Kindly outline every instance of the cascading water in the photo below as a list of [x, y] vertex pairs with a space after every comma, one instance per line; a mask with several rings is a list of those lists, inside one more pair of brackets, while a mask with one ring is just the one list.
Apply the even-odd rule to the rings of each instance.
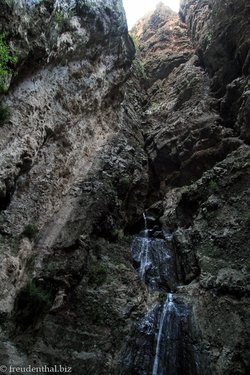
[[190, 316], [190, 307], [184, 303], [180, 303], [175, 302], [175, 294], [169, 293], [163, 306], [163, 308], [160, 316], [159, 325], [157, 336], [152, 375], [181, 375], [186, 374], [195, 375], [199, 374], [198, 361], [196, 361], [194, 352], [192, 347], [191, 338], [188, 338], [189, 332], [188, 324]]
[[166, 301], [164, 304], [163, 309], [160, 320], [160, 324], [158, 333], [157, 338], [157, 342], [156, 349], [155, 353], [154, 360], [152, 375], [158, 375], [159, 362], [160, 348], [162, 338], [162, 334], [163, 326], [167, 315], [169, 322], [169, 316], [170, 311], [174, 309], [173, 298], [173, 294], [171, 293], [169, 294], [168, 295]]
[[147, 220], [145, 214], [146, 213], [143, 213], [144, 223], [145, 228], [144, 229], [142, 238], [141, 243], [140, 259], [140, 263], [139, 274], [142, 280], [143, 279], [144, 280], [146, 270], [150, 265], [150, 263], [148, 259], [149, 241], [149, 231], [147, 227]]
[[[158, 305], [148, 312], [137, 327], [136, 340], [132, 341], [131, 345], [132, 349], [125, 356], [125, 371], [121, 374], [145, 375], [198, 375], [202, 373], [199, 367], [199, 361], [197, 352], [194, 348], [192, 334], [190, 333], [192, 326], [190, 318], [191, 312], [189, 305], [181, 301], [177, 294], [168, 293], [163, 305]], [[150, 292], [172, 290], [176, 290], [177, 284], [175, 272], [175, 264], [171, 249], [169, 245], [172, 237], [169, 231], [150, 228], [146, 215], [143, 213], [144, 225], [144, 229], [139, 234], [135, 236], [132, 246], [132, 255], [138, 270], [140, 276], [147, 286]]]
[[162, 234], [162, 238], [153, 237], [153, 230], [148, 227], [146, 215], [143, 215], [144, 221], [144, 229], [137, 235], [136, 235], [132, 244], [132, 256], [138, 267], [138, 273], [149, 289], [153, 291], [160, 290], [164, 290], [164, 285], [168, 285], [171, 289], [175, 289], [176, 283], [175, 269], [173, 259], [170, 248], [167, 247], [167, 243], [171, 238], [170, 233], [166, 231]]

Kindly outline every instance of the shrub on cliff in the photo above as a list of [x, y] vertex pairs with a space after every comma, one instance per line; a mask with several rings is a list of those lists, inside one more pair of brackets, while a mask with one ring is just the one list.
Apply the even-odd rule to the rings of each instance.
[[10, 111], [8, 107], [3, 105], [0, 102], [0, 125], [4, 124], [5, 122], [9, 120], [10, 116]]
[[8, 45], [6, 41], [6, 34], [4, 33], [0, 33], [0, 93], [6, 91], [6, 80], [8, 76], [12, 74], [12, 70], [10, 67], [11, 64], [15, 64], [17, 61], [17, 57], [13, 55], [11, 49]]
[[38, 232], [38, 227], [37, 229], [36, 225], [32, 224], [27, 224], [24, 229], [22, 233], [22, 235], [32, 240], [33, 239], [35, 239]]
[[53, 303], [53, 292], [50, 285], [46, 289], [39, 285], [36, 280], [30, 280], [24, 288], [21, 289], [17, 296], [15, 303], [14, 314], [14, 318], [18, 326], [22, 328], [22, 329], [26, 329], [33, 324], [40, 318], [42, 314], [46, 313], [51, 307]]

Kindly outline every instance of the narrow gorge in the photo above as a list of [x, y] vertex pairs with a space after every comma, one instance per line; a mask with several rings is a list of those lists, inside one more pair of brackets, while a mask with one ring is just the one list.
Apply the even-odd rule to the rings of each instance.
[[246, 0], [182, 0], [178, 15], [160, 1], [154, 11], [146, 14], [129, 33], [122, 0], [0, 0], [0, 266], [0, 372], [12, 374], [67, 372], [77, 375], [244, 375], [250, 374], [250, 235], [250, 3]]

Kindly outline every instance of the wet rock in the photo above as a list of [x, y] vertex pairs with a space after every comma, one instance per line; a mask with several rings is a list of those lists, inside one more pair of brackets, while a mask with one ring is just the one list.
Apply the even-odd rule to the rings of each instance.
[[190, 306], [182, 301], [175, 301], [175, 295], [169, 294], [164, 302], [160, 305], [156, 306], [146, 313], [144, 318], [137, 324], [132, 337], [128, 343], [124, 358], [122, 365], [121, 374], [146, 374], [150, 373], [155, 374], [159, 373], [166, 374], [210, 374], [208, 369], [202, 369], [199, 360], [199, 356], [194, 345], [195, 335], [192, 331]]
[[[134, 62], [135, 49], [128, 33], [122, 3], [117, 0], [85, 2], [87, 1], [38, 1], [0, 2], [1, 32], [7, 32], [6, 39], [11, 48], [19, 50], [19, 59], [8, 82], [8, 90], [1, 99], [10, 109], [10, 119], [1, 127], [0, 222], [1, 271], [1, 322], [3, 326], [0, 355], [5, 363], [63, 364], [72, 366], [74, 374], [115, 374], [123, 361], [125, 373], [146, 374], [153, 369], [157, 340], [166, 292], [177, 291], [174, 301], [178, 314], [169, 314], [177, 332], [172, 344], [179, 349], [171, 352], [171, 361], [161, 349], [160, 361], [164, 372], [210, 375], [219, 374], [247, 374], [249, 370], [249, 349], [247, 333], [249, 329], [249, 145], [249, 33], [248, 20], [249, 6], [246, 1], [182, 0], [181, 19], [162, 4], [137, 24], [132, 32], [139, 42]], [[160, 289], [163, 293], [151, 295], [133, 267], [133, 263], [138, 270], [144, 262], [143, 278], [151, 290]], [[139, 232], [145, 230], [144, 211], [148, 221], [148, 242]], [[166, 343], [172, 330], [165, 325], [162, 334]], [[130, 248], [135, 232], [138, 238], [131, 255]], [[142, 255], [147, 247], [148, 257], [142, 263]], [[32, 280], [36, 282], [35, 288], [27, 288]], [[46, 300], [47, 291], [52, 295]]]

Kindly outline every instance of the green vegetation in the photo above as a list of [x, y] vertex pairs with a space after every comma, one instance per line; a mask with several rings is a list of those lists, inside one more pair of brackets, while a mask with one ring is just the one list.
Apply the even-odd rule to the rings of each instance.
[[59, 9], [57, 10], [56, 10], [53, 16], [52, 22], [56, 25], [56, 29], [57, 28], [59, 32], [62, 31], [64, 24], [71, 18], [76, 15], [76, 11], [75, 10], [71, 10], [67, 13], [60, 9]]
[[63, 12], [58, 10], [58, 11], [55, 12], [54, 17], [55, 22], [60, 26], [61, 26], [65, 19], [64, 14]]
[[133, 64], [133, 67], [137, 73], [138, 74], [141, 76], [142, 76], [142, 78], [146, 79], [147, 77], [145, 70], [143, 61], [141, 60], [137, 57], [133, 60], [132, 66]]
[[2, 235], [0, 233], [0, 251], [6, 251], [6, 249], [10, 249], [11, 254], [15, 257], [18, 253], [19, 249], [19, 243], [20, 239], [19, 236], [15, 236], [11, 237]]
[[22, 233], [22, 235], [30, 239], [35, 239], [38, 232], [38, 229], [36, 225], [32, 224], [27, 224], [24, 229]]
[[215, 180], [211, 180], [209, 183], [209, 186], [210, 190], [215, 191], [218, 189], [218, 185], [216, 181]]
[[146, 74], [144, 64], [141, 60], [138, 60], [138, 65], [139, 71], [143, 78], [146, 78]]
[[126, 175], [122, 177], [119, 180], [119, 184], [123, 186], [121, 187], [127, 188], [129, 187], [131, 183], [131, 179], [130, 176]]
[[90, 272], [89, 283], [93, 285], [101, 286], [106, 280], [108, 272], [107, 266], [104, 264], [97, 264], [92, 267]]
[[247, 226], [249, 226], [250, 228], [250, 210], [248, 210], [245, 215], [245, 218]]
[[9, 120], [10, 116], [10, 111], [9, 107], [5, 106], [1, 104], [0, 105], [0, 125], [4, 124], [5, 122]]
[[134, 35], [133, 31], [130, 31], [129, 34], [133, 42], [136, 52], [135, 59], [134, 57], [133, 63], [133, 67], [135, 71], [145, 79], [147, 78], [147, 76], [145, 70], [144, 63], [141, 58], [140, 53], [139, 45], [139, 41], [135, 34]]
[[133, 42], [136, 52], [140, 51], [139, 50], [139, 43], [138, 39], [135, 34], [131, 31], [130, 30], [129, 34]]
[[8, 45], [6, 41], [6, 34], [4, 33], [0, 33], [0, 93], [5, 92], [7, 88], [6, 85], [6, 79], [11, 75], [13, 71], [10, 67], [11, 64], [15, 64], [17, 61], [17, 57], [13, 55], [11, 49]]
[[249, 164], [248, 163], [246, 160], [242, 160], [237, 163], [239, 164], [235, 166], [239, 168], [241, 169], [245, 169], [244, 168], [248, 167]]
[[208, 48], [210, 45], [212, 41], [212, 34], [211, 32], [207, 32], [205, 35], [204, 39], [205, 43], [205, 48]]
[[159, 106], [160, 105], [156, 102], [151, 102], [150, 105], [150, 109], [153, 110], [157, 110]]
[[193, 74], [190, 78], [189, 76], [187, 80], [186, 78], [185, 86], [188, 88], [194, 87], [199, 81], [199, 77], [198, 76], [194, 74], [194, 76]]
[[164, 101], [159, 102], [153, 101], [154, 102], [149, 102], [148, 105], [148, 111], [151, 113], [155, 113], [159, 112], [157, 113], [163, 112], [166, 107], [166, 103]]
[[114, 229], [112, 232], [112, 238], [113, 236], [116, 241], [121, 241], [124, 237], [124, 233], [123, 229]]
[[50, 292], [47, 292], [40, 287], [36, 285], [36, 282], [32, 280], [33, 281], [28, 282], [24, 290], [28, 297], [38, 304], [38, 305], [42, 305], [46, 304], [47, 305], [51, 305], [51, 302], [52, 296]]
[[208, 257], [215, 258], [223, 258], [224, 253], [222, 249], [215, 245], [211, 242], [206, 242], [208, 243], [204, 243], [200, 250], [202, 254]]
[[36, 280], [30, 280], [26, 285], [20, 292], [17, 297], [15, 304], [15, 310], [14, 317], [16, 321], [17, 325], [24, 329], [28, 328], [30, 325], [35, 324], [39, 317], [51, 308], [53, 301], [54, 296], [52, 292], [51, 285], [48, 292], [46, 285], [46, 290], [38, 284]]

